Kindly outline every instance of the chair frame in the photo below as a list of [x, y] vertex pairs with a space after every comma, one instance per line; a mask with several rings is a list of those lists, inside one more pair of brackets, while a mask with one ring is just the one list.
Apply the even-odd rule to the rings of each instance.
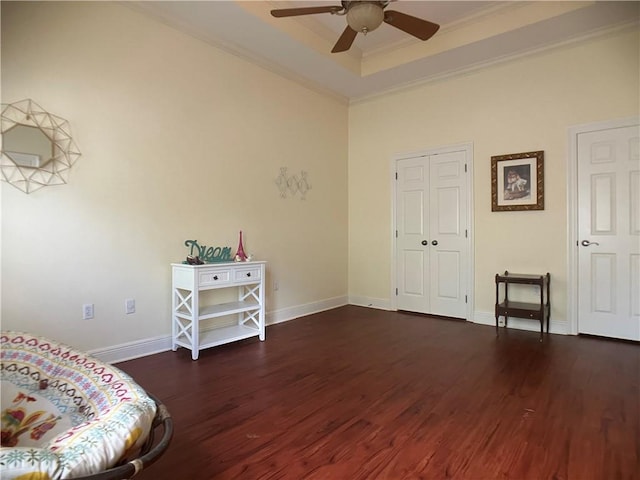
[[[128, 480], [132, 478], [144, 469], [154, 463], [167, 450], [173, 435], [173, 420], [167, 408], [153, 395], [147, 392], [147, 395], [153, 399], [157, 408], [148, 437], [141, 449], [138, 457], [120, 465], [115, 466], [102, 472], [86, 476], [78, 477], [74, 477], [74, 480]], [[163, 431], [160, 440], [154, 445], [156, 431], [161, 427]]]

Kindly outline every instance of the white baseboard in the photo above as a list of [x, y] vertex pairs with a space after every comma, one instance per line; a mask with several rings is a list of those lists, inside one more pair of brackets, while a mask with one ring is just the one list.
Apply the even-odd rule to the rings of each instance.
[[269, 325], [280, 323], [304, 316], [324, 311], [349, 304], [346, 296], [340, 296], [311, 303], [282, 309], [266, 313], [266, 324]]
[[159, 336], [109, 347], [92, 350], [87, 352], [102, 361], [111, 364], [167, 351], [171, 349], [171, 334], [164, 336]]
[[[538, 320], [532, 320], [510, 317], [508, 323], [508, 328], [531, 331], [540, 331], [540, 324]], [[481, 312], [475, 311], [472, 322], [484, 325], [495, 326], [495, 314], [492, 312]], [[566, 335], [569, 334], [569, 326], [566, 320], [555, 320], [552, 318], [550, 322], [550, 333]], [[499, 317], [499, 327], [504, 327], [504, 317]]]
[[354, 296], [349, 296], [348, 304], [353, 305], [374, 308], [378, 309], [392, 311], [391, 302], [387, 299], [382, 299], [366, 297]]
[[[365, 297], [349, 296], [349, 304], [392, 311], [391, 302], [386, 299], [380, 299]], [[531, 331], [539, 331], [540, 326], [538, 320], [529, 320], [510, 317], [508, 322], [509, 328]], [[481, 312], [475, 311], [471, 322], [486, 325], [495, 326], [495, 316], [493, 312]], [[552, 319], [550, 323], [550, 333], [567, 335], [570, 334], [568, 323], [564, 320], [556, 320]], [[500, 326], [504, 326], [504, 318], [500, 316]]]
[[[292, 320], [300, 317], [317, 313], [349, 304], [384, 310], [391, 310], [389, 300], [353, 296], [347, 297], [341, 296], [302, 305], [282, 309], [266, 313], [266, 322], [267, 326]], [[164, 335], [94, 350], [87, 352], [106, 363], [112, 364], [171, 350], [171, 335]], [[514, 318], [509, 318], [509, 328], [532, 331], [539, 331], [539, 321]], [[481, 312], [475, 311], [472, 319], [474, 323], [485, 325], [495, 326], [495, 315], [491, 312]], [[550, 326], [550, 333], [559, 334], [570, 334], [568, 323], [564, 320], [552, 320]], [[503, 320], [501, 316], [499, 325], [503, 326]]]
[[[165, 335], [93, 350], [87, 352], [102, 361], [111, 364], [125, 361], [171, 350], [171, 335]], [[283, 309], [266, 313], [266, 326], [292, 320], [299, 317], [316, 313], [346, 305], [348, 297], [344, 297], [335, 297], [308, 304]]]

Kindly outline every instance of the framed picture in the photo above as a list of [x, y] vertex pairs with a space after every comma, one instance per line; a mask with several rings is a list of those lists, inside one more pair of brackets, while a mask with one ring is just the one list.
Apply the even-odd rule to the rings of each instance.
[[495, 156], [491, 156], [491, 177], [492, 211], [544, 210], [544, 151], [538, 151], [530, 152]]

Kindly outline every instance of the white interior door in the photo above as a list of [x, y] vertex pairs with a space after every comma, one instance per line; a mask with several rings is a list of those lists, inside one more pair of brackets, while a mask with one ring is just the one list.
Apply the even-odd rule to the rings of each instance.
[[418, 312], [429, 313], [430, 304], [429, 275], [430, 270], [429, 253], [430, 248], [428, 203], [429, 193], [429, 157], [419, 157], [399, 160], [396, 165], [396, 254], [397, 276], [397, 309]]
[[465, 170], [467, 151], [456, 151], [400, 160], [396, 161], [396, 263], [397, 309], [461, 318], [466, 318], [468, 260], [467, 176]]
[[582, 133], [578, 134], [578, 291], [578, 332], [583, 333], [640, 341], [640, 130], [637, 125]]
[[435, 314], [462, 318], [466, 317], [466, 276], [468, 268], [467, 264], [466, 247], [467, 242], [466, 181], [465, 168], [466, 156], [465, 152], [453, 152], [430, 157], [429, 211], [430, 215], [429, 232], [431, 243], [429, 251], [431, 267], [430, 272], [430, 311]]

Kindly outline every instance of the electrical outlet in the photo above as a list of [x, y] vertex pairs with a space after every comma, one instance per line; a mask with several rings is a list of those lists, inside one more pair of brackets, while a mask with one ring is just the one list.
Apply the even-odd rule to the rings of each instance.
[[131, 314], [135, 313], [135, 299], [126, 299], [125, 302], [125, 313], [127, 314]]
[[279, 289], [279, 285], [278, 281], [274, 281], [273, 284], [273, 289], [274, 291], [278, 291]]
[[84, 304], [82, 308], [83, 315], [82, 316], [83, 320], [93, 319], [94, 317], [94, 304]]

